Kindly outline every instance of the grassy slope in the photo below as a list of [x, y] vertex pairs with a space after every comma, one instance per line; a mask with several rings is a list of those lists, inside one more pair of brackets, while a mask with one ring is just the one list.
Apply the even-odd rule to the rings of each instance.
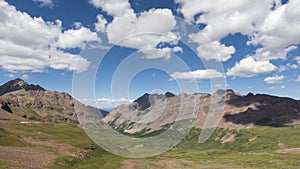
[[[205, 144], [198, 144], [198, 139], [201, 129], [193, 129], [187, 137], [181, 143], [171, 150], [165, 153], [155, 157], [144, 159], [138, 159], [135, 168], [150, 168], [154, 166], [157, 168], [164, 168], [166, 164], [156, 162], [170, 159], [174, 160], [187, 160], [205, 166], [223, 166], [229, 168], [237, 167], [238, 168], [299, 168], [300, 164], [300, 155], [282, 154], [276, 154], [274, 151], [280, 148], [300, 148], [300, 126], [292, 126], [279, 128], [269, 127], [260, 127], [249, 129], [244, 129], [239, 131], [235, 130], [228, 130], [218, 129], [210, 139]], [[59, 148], [30, 144], [23, 141], [21, 136], [31, 137], [37, 140], [46, 141], [55, 141], [73, 146], [84, 151], [85, 148], [93, 144], [83, 130], [77, 127], [65, 124], [41, 122], [38, 124], [23, 125], [16, 121], [12, 121], [10, 127], [0, 123], [0, 146], [21, 147], [28, 147], [32, 149], [46, 152], [56, 154]], [[72, 156], [57, 156], [51, 168], [102, 168], [106, 169], [121, 168], [122, 161], [126, 159], [113, 155], [97, 147], [94, 152], [86, 152], [84, 161]], [[228, 133], [236, 133], [235, 141], [222, 144], [220, 139]], [[12, 166], [14, 165], [0, 159], [0, 166]], [[254, 138], [256, 140], [248, 141]], [[189, 167], [193, 168], [193, 164]]]
[[[296, 155], [286, 154], [276, 154], [275, 150], [282, 148], [300, 148], [300, 126], [291, 126], [289, 127], [276, 128], [272, 127], [260, 127], [248, 129], [244, 129], [239, 131], [235, 130], [228, 130], [218, 129], [208, 141], [203, 144], [199, 144], [198, 141], [199, 134], [201, 130], [197, 129], [192, 130], [189, 136], [178, 145], [176, 150], [167, 152], [161, 156], [164, 158], [169, 158], [167, 157], [188, 159], [200, 162], [207, 165], [218, 165], [230, 167], [255, 168], [299, 168], [300, 164], [300, 154]], [[230, 132], [236, 134], [235, 141], [229, 142], [223, 144], [218, 140]], [[256, 140], [248, 141], [254, 138]]]
[[[36, 145], [27, 143], [21, 139], [21, 136], [24, 136], [32, 138], [35, 140], [39, 140], [43, 142], [52, 141], [58, 142], [64, 144], [69, 145], [76, 148], [76, 151], [80, 150], [85, 151], [84, 149], [94, 144], [93, 143], [84, 132], [81, 128], [70, 125], [56, 123], [58, 124], [38, 122], [40, 124], [35, 124], [25, 125], [15, 122], [12, 128], [6, 129], [0, 127], [0, 146], [19, 147], [25, 147], [44, 152], [56, 154], [59, 150], [59, 148], [43, 146], [44, 145]], [[97, 147], [94, 152], [85, 152], [85, 159], [81, 160], [75, 157], [69, 156], [57, 156], [55, 160], [54, 165], [48, 168], [99, 168], [99, 166], [104, 166], [109, 169], [114, 168], [119, 168], [122, 158], [112, 155]], [[0, 159], [0, 166], [9, 166], [14, 164], [8, 165], [9, 163]], [[70, 149], [69, 152], [75, 151], [75, 150]]]

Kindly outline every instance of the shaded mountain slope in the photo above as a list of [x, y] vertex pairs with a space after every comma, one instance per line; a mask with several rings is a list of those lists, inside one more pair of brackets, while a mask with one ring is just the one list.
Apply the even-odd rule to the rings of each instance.
[[232, 122], [236, 124], [241, 124], [248, 125], [246, 124], [263, 125], [278, 126], [282, 126], [287, 124], [298, 123], [300, 118], [300, 102], [296, 100], [290, 98], [286, 98], [261, 94], [254, 95], [252, 94], [247, 94], [249, 95], [236, 97], [229, 100], [227, 102], [228, 105], [234, 107], [245, 107], [246, 111], [242, 111], [237, 114], [229, 111], [224, 116], [225, 121]]

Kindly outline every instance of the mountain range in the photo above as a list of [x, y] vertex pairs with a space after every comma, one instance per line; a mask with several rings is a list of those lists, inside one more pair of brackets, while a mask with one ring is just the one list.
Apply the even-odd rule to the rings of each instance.
[[[164, 94], [151, 94], [147, 93], [137, 99], [130, 104], [117, 106], [113, 111], [109, 112], [90, 106], [86, 106], [75, 99], [71, 95], [62, 92], [50, 91], [38, 85], [29, 84], [21, 79], [16, 79], [6, 83], [0, 87], [1, 94], [0, 99], [0, 168], [105, 168], [109, 169], [124, 168], [187, 168], [220, 168], [224, 169], [235, 168], [296, 168], [300, 165], [299, 160], [299, 129], [300, 120], [299, 116], [300, 104], [298, 100], [262, 94], [252, 94], [242, 95], [232, 90], [219, 90], [212, 94], [199, 93], [189, 94], [182, 93], [178, 95], [168, 92]], [[148, 152], [147, 146], [153, 151], [161, 152], [161, 146], [170, 143], [169, 135], [158, 140], [155, 136], [168, 129], [179, 135], [185, 130], [184, 125], [189, 124], [184, 122], [194, 122], [194, 127], [189, 130], [179, 143], [163, 154], [143, 159], [132, 159], [114, 155], [95, 138], [90, 138], [88, 127], [100, 121], [97, 129], [103, 131], [97, 137], [105, 143], [116, 146], [119, 150], [135, 154]], [[203, 144], [199, 139], [205, 128], [218, 127]], [[106, 127], [111, 127], [126, 136], [118, 137]], [[154, 139], [153, 145], [146, 142], [136, 143], [140, 139], [149, 139]]]
[[[86, 110], [95, 114], [103, 121], [111, 125], [113, 128], [126, 133], [132, 134], [147, 130], [147, 133], [160, 130], [176, 121], [191, 119], [197, 119], [194, 123], [194, 127], [199, 128], [205, 128], [216, 127], [233, 129], [260, 126], [282, 126], [294, 124], [300, 124], [300, 101], [289, 98], [266, 95], [267, 94], [252, 94], [242, 95], [232, 90], [219, 90], [212, 94], [200, 93], [188, 94], [182, 93], [178, 95], [168, 92], [164, 94], [145, 94], [134, 101], [131, 104], [118, 106], [110, 113], [94, 107], [86, 106], [75, 99], [67, 93], [45, 90], [42, 86], [30, 84], [20, 79], [14, 79], [0, 86], [0, 101], [1, 111], [13, 114], [25, 120], [40, 120], [52, 122], [63, 122], [78, 125], [78, 117], [75, 111], [75, 104]], [[216, 117], [210, 117], [212, 113]]]
[[149, 132], [163, 129], [166, 126], [178, 121], [189, 119], [196, 119], [193, 127], [200, 128], [209, 128], [214, 127], [234, 129], [238, 129], [259, 126], [272, 126], [276, 127], [288, 125], [300, 124], [300, 101], [289, 98], [273, 96], [264, 94], [255, 94], [250, 93], [246, 95], [242, 95], [232, 90], [219, 90], [212, 94], [199, 93], [191, 94], [185, 94], [183, 93], [176, 95], [170, 93], [162, 94], [146, 94], [142, 96], [129, 105], [120, 105], [102, 120], [108, 123], [116, 129], [126, 133], [135, 133], [147, 130]]

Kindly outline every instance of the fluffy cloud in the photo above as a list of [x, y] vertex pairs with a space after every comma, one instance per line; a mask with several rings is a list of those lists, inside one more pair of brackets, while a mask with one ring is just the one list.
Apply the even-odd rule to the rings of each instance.
[[233, 55], [235, 53], [235, 49], [233, 46], [229, 46], [229, 47], [222, 44], [218, 41], [214, 41], [203, 45], [200, 45], [197, 49], [197, 50], [199, 57], [208, 60], [213, 60], [211, 59], [218, 61], [226, 61], [232, 57], [232, 53]]
[[286, 59], [286, 55], [290, 52], [297, 49], [297, 46], [290, 46], [284, 49], [278, 48], [276, 48], [269, 50], [263, 47], [264, 48], [258, 48], [253, 56], [254, 57], [260, 60], [267, 60], [282, 59]]
[[241, 60], [240, 62], [236, 63], [234, 67], [228, 70], [226, 74], [229, 76], [236, 76], [245, 77], [249, 77], [265, 73], [268, 73], [273, 71], [277, 69], [277, 67], [268, 61], [259, 61], [254, 58], [250, 56]]
[[97, 17], [97, 21], [94, 25], [97, 32], [105, 32], [106, 30], [106, 24], [108, 23], [106, 19], [104, 18], [102, 14], [98, 14]]
[[[236, 52], [233, 46], [227, 47], [219, 42], [223, 38], [230, 34], [241, 33], [245, 35], [251, 34], [255, 29], [255, 25], [261, 23], [273, 4], [272, 0], [263, 1], [257, 0], [230, 1], [222, 0], [217, 0], [212, 3], [210, 1], [202, 0], [191, 0], [187, 1], [183, 0], [176, 0], [174, 1], [180, 4], [180, 12], [182, 12], [185, 18], [198, 24], [204, 24], [206, 25], [203, 30], [196, 34], [193, 34], [190, 36], [193, 42], [195, 42], [199, 45], [197, 49], [199, 57], [211, 59], [218, 61], [226, 61], [232, 57], [230, 56]], [[216, 46], [213, 52], [211, 46]], [[194, 16], [201, 14], [198, 18]], [[212, 55], [212, 53], [217, 53], [217, 55]]]
[[148, 50], [144, 50], [143, 52], [146, 56], [147, 59], [150, 59], [163, 58], [163, 57], [167, 59], [171, 58], [171, 53], [183, 52], [182, 48], [175, 46], [177, 47], [171, 48], [167, 47], [163, 48], [158, 48], [160, 49], [155, 48]]
[[300, 14], [300, 1], [296, 0], [290, 0], [287, 4], [279, 6], [274, 10], [269, 13], [261, 25], [258, 26], [255, 34], [253, 34], [252, 38], [249, 42], [249, 44], [258, 44], [263, 46], [257, 53], [258, 55], [262, 53], [265, 55], [260, 56], [264, 58], [277, 59], [282, 59], [286, 58], [286, 53], [297, 48], [296, 46], [291, 46], [291, 45], [300, 43], [300, 34], [295, 32], [300, 32], [300, 22], [299, 18]]
[[291, 51], [297, 48], [294, 44], [300, 44], [300, 34], [295, 32], [300, 32], [300, 20], [298, 19], [300, 15], [300, 2], [297, 0], [291, 0], [285, 4], [281, 4], [281, 1], [277, 0], [267, 0], [263, 1], [257, 0], [230, 1], [222, 0], [217, 0], [212, 3], [210, 1], [202, 0], [191, 0], [187, 1], [183, 0], [176, 0], [174, 1], [180, 4], [179, 10], [184, 16], [187, 19], [198, 24], [205, 24], [205, 27], [198, 33], [191, 37], [197, 37], [192, 40], [198, 44], [199, 48], [204, 45], [204, 46], [214, 41], [218, 41], [230, 34], [240, 33], [249, 37], [248, 45], [255, 45], [260, 48], [256, 50], [256, 54], [252, 56], [259, 60], [286, 59], [286, 55]]
[[97, 42], [95, 43], [100, 43], [101, 41], [101, 39], [99, 39], [96, 32], [92, 32], [91, 30], [80, 25], [75, 26], [77, 27], [76, 29], [72, 29], [64, 31], [60, 36], [56, 44], [56, 46], [62, 48], [62, 49], [79, 48], [86, 48], [84, 47], [88, 44], [87, 43]]
[[205, 70], [199, 70], [188, 72], [176, 72], [172, 74], [171, 75], [172, 78], [176, 80], [178, 79], [195, 80], [200, 80], [209, 79], [220, 78], [224, 77], [224, 74], [214, 69], [209, 69]]
[[52, 8], [54, 5], [53, 0], [32, 0], [35, 2], [39, 3], [41, 7], [42, 6], [43, 8], [43, 6], [47, 6]]
[[[153, 59], [165, 57], [166, 58], [170, 58], [170, 52], [180, 52], [183, 50], [177, 46], [174, 46], [178, 43], [179, 36], [172, 32], [172, 30], [176, 25], [176, 21], [170, 9], [151, 9], [138, 15], [134, 13], [128, 0], [89, 0], [90, 5], [91, 3], [95, 8], [100, 8], [105, 11], [114, 18], [112, 22], [108, 23], [102, 15], [97, 15], [97, 23], [95, 23], [95, 29], [101, 33], [105, 32], [107, 35], [109, 43], [134, 49], [141, 50], [147, 59]], [[168, 43], [172, 45], [172, 48], [168, 47], [159, 47], [157, 46], [162, 43]]]
[[133, 15], [134, 13], [128, 0], [89, 0], [89, 3], [93, 5], [94, 7], [99, 8], [100, 8], [105, 11], [110, 15], [115, 17], [118, 16], [124, 16]]
[[176, 44], [178, 41], [178, 36], [174, 33], [172, 31], [176, 25], [176, 21], [174, 16], [172, 14], [171, 10], [167, 9], [150, 9], [149, 11], [141, 13], [139, 16], [134, 15], [127, 17], [116, 17], [112, 22], [107, 25], [107, 34], [109, 43], [136, 49], [141, 50], [146, 50], [146, 58], [153, 58], [168, 57], [167, 51], [176, 51], [177, 47], [173, 49], [165, 48], [157, 48], [158, 44], [165, 43]]
[[[40, 72], [44, 71], [48, 67], [55, 69], [63, 69], [81, 71], [86, 70], [89, 63], [85, 59], [78, 55], [71, 54], [57, 48], [57, 45], [63, 48], [82, 47], [86, 43], [92, 40], [96, 40], [96, 36], [86, 28], [82, 27], [79, 29], [62, 32], [61, 21], [57, 20], [56, 22], [46, 22], [40, 17], [32, 17], [24, 12], [17, 11], [16, 8], [10, 5], [5, 1], [0, 1], [0, 25], [1, 23], [0, 32], [0, 67], [8, 71], [13, 72], [25, 71]], [[68, 39], [68, 35], [72, 34], [73, 33], [74, 37]], [[74, 41], [71, 44], [70, 40]]]
[[152, 9], [147, 12], [142, 13], [139, 17], [135, 16], [117, 18], [112, 21], [107, 27], [107, 31], [109, 42], [116, 45], [119, 41], [121, 45], [128, 47], [140, 49], [147, 49], [157, 45], [165, 39], [167, 38], [161, 35], [167, 35], [172, 36], [171, 30], [175, 27], [176, 21], [170, 9]]
[[[202, 38], [201, 41], [203, 43], [207, 42], [207, 40], [212, 41], [220, 40], [221, 38], [226, 36], [231, 33], [232, 34], [239, 32], [243, 34], [247, 34], [251, 32], [254, 28], [255, 24], [258, 24], [263, 21], [263, 16], [267, 15], [274, 2], [273, 0], [268, 0], [264, 1], [256, 0], [231, 1], [221, 0], [217, 0], [212, 3], [210, 1], [202, 0], [188, 0], [190, 1], [182, 0], [174, 0], [181, 5], [180, 10], [188, 21], [194, 21], [199, 24], [199, 23], [206, 24], [206, 27], [200, 32], [208, 38]], [[202, 14], [195, 21], [194, 17], [198, 14]]]
[[282, 83], [282, 82], [285, 77], [283, 76], [275, 75], [277, 76], [270, 77], [266, 77], [264, 80], [264, 82], [266, 82], [268, 84]]

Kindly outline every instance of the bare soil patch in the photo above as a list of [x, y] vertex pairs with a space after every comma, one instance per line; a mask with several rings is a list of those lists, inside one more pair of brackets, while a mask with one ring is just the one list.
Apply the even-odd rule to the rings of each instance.
[[232, 133], [228, 133], [223, 137], [221, 138], [222, 144], [224, 143], [231, 142], [235, 141], [235, 138], [236, 134]]
[[291, 154], [300, 154], [300, 148], [291, 148], [289, 149], [280, 149], [275, 151], [276, 153]]
[[[28, 143], [33, 145], [46, 147], [53, 148], [57, 149], [58, 150], [57, 155], [68, 156], [73, 156], [74, 154], [69, 152], [70, 149], [77, 149], [77, 148], [71, 145], [57, 142], [58, 141], [43, 141], [35, 139], [28, 137], [22, 137], [23, 140]], [[79, 149], [78, 150], [79, 152]]]

